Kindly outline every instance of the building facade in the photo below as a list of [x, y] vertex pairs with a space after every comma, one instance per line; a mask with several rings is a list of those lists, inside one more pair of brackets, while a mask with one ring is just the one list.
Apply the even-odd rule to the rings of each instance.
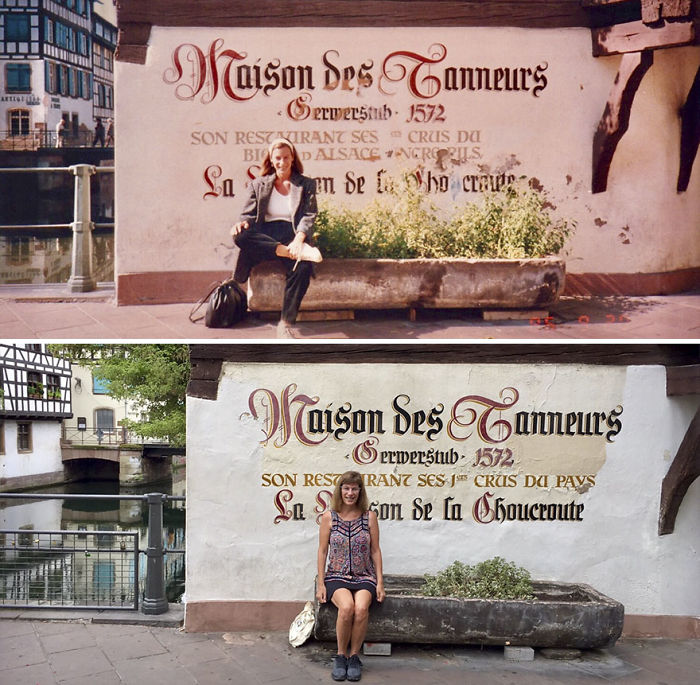
[[115, 26], [95, 12], [93, 16], [92, 44], [93, 52], [92, 56], [93, 86], [93, 114], [95, 121], [99, 117], [107, 130], [109, 123], [109, 119], [113, 119], [114, 105], [114, 59], [117, 40], [117, 30]]
[[127, 401], [119, 401], [109, 395], [106, 383], [94, 374], [90, 368], [78, 365], [72, 365], [73, 381], [72, 404], [73, 416], [63, 422], [64, 439], [72, 444], [107, 445], [117, 445], [131, 441], [124, 425], [124, 419], [138, 419], [137, 413], [130, 407]]
[[61, 433], [61, 421], [71, 416], [71, 369], [69, 361], [57, 358], [46, 352], [44, 344], [25, 344], [21, 345], [0, 345], [0, 490], [9, 490], [62, 480]]
[[117, 34], [116, 27], [95, 12], [96, 0], [0, 0], [0, 147], [8, 149], [35, 149], [42, 146], [88, 145], [93, 143], [95, 126], [98, 118], [112, 118], [113, 102], [112, 66]]
[[186, 630], [196, 631], [286, 628], [314, 593], [320, 516], [328, 511], [335, 484], [345, 470], [360, 472], [380, 527], [384, 574], [401, 575], [436, 573], [456, 560], [473, 565], [498, 555], [528, 569], [536, 580], [588, 584], [625, 606], [625, 635], [636, 636], [697, 637], [700, 633], [700, 598], [697, 592], [698, 519], [700, 508], [697, 447], [700, 407], [696, 346], [598, 346], [442, 345], [369, 350], [360, 346], [311, 346], [288, 352], [281, 345], [252, 350], [252, 346], [194, 345], [187, 409], [188, 421]]

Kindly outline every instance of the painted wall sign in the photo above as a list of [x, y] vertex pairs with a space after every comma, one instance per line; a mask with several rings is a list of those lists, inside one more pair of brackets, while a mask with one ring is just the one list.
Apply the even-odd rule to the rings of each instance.
[[[442, 365], [418, 370], [431, 380], [430, 389], [388, 366], [352, 368], [353, 385], [340, 382], [346, 370], [331, 368], [327, 378], [292, 367], [253, 367], [252, 376], [260, 379], [245, 398], [241, 396], [232, 414], [245, 426], [256, 429], [260, 464], [257, 487], [268, 502], [272, 524], [298, 524], [319, 518], [328, 507], [334, 484], [343, 471], [353, 469], [361, 471], [379, 519], [410, 523], [436, 520], [475, 523], [582, 521], [586, 505], [580, 497], [596, 485], [596, 475], [605, 460], [606, 445], [613, 443], [623, 430], [624, 409], [615, 388], [615, 374], [603, 380], [596, 374], [594, 387], [573, 378], [567, 372], [543, 373], [541, 380], [520, 377], [515, 367], [508, 381], [475, 380], [468, 368], [456, 371]], [[565, 392], [570, 383], [578, 386], [573, 398]]]
[[[177, 100], [208, 105], [225, 102], [234, 116], [249, 117], [253, 106], [274, 108], [270, 128], [221, 128], [190, 131], [190, 146], [226, 146], [234, 155], [203, 169], [204, 198], [234, 198], [247, 179], [257, 175], [266, 146], [277, 136], [290, 138], [317, 175], [319, 193], [334, 196], [369, 196], [385, 192], [390, 168], [403, 167], [416, 171], [418, 182], [427, 192], [456, 200], [466, 194], [497, 188], [514, 179], [514, 156], [493, 167], [493, 160], [487, 160], [489, 134], [481, 128], [462, 128], [464, 109], [478, 105], [478, 97], [499, 95], [508, 103], [513, 96], [538, 98], [548, 86], [549, 63], [544, 57], [495, 54], [484, 60], [481, 54], [465, 55], [461, 42], [422, 44], [414, 38], [398, 49], [383, 52], [380, 44], [365, 48], [364, 53], [337, 47], [332, 39], [321, 40], [315, 55], [304, 49], [306, 63], [298, 63], [300, 49], [291, 55], [275, 52], [280, 47], [234, 38], [230, 41], [218, 36], [206, 44], [183, 42], [172, 49], [170, 65], [161, 75]], [[238, 177], [223, 178], [225, 166], [238, 162]], [[241, 179], [240, 166], [244, 164], [245, 176]], [[349, 162], [362, 164], [348, 169]]]

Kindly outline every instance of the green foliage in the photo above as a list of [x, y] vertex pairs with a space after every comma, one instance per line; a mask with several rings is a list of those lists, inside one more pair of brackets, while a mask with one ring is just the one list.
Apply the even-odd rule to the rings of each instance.
[[43, 383], [36, 381], [28, 383], [28, 396], [31, 398], [43, 397], [44, 387]]
[[143, 344], [89, 345], [53, 344], [48, 346], [52, 354], [68, 358], [76, 364], [92, 367], [94, 376], [107, 382], [109, 395], [119, 400], [129, 400], [141, 415], [140, 421], [124, 420], [126, 427], [140, 437], [162, 439], [175, 446], [184, 446], [186, 437], [186, 420], [185, 413], [186, 391], [190, 368], [188, 346], [176, 344]]
[[445, 569], [435, 575], [425, 574], [425, 584], [420, 591], [426, 596], [443, 596], [460, 598], [503, 599], [534, 599], [531, 577], [527, 570], [497, 556], [472, 566], [456, 561]]
[[316, 224], [316, 243], [325, 257], [348, 258], [386, 258], [399, 259], [456, 257], [479, 258], [534, 258], [559, 253], [576, 224], [571, 221], [552, 219], [550, 212], [553, 208], [544, 191], [521, 182], [505, 186], [498, 191], [485, 192], [481, 202], [456, 206], [451, 213], [438, 208], [420, 188], [413, 174], [405, 173], [390, 183], [384, 195], [376, 198], [364, 209], [337, 208], [321, 201]]

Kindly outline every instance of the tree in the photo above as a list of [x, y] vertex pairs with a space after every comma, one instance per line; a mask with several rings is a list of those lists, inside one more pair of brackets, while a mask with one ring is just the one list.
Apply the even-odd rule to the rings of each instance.
[[126, 420], [127, 428], [142, 437], [163, 439], [173, 446], [185, 445], [186, 431], [186, 391], [190, 368], [188, 345], [175, 344], [52, 344], [47, 347], [52, 354], [69, 359], [76, 364], [92, 367], [94, 376], [106, 382], [109, 395], [119, 400], [129, 400], [141, 415], [141, 420]]

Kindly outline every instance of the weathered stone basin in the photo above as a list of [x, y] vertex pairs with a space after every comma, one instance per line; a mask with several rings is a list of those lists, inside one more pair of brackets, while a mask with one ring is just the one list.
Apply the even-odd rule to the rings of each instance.
[[[555, 256], [539, 259], [505, 260], [456, 259], [422, 259], [402, 260], [380, 259], [328, 259], [315, 266], [315, 275], [301, 306], [302, 311], [327, 310], [430, 308], [543, 309], [556, 302], [564, 289], [565, 261]], [[285, 278], [281, 267], [273, 263], [263, 263], [253, 269], [249, 282], [248, 304], [252, 311], [280, 311]]]
[[[375, 604], [371, 609], [366, 641], [447, 644], [472, 644], [526, 646], [544, 648], [593, 649], [612, 645], [621, 636], [624, 616], [624, 605], [603, 595], [587, 585], [540, 581], [533, 581], [536, 600], [492, 600], [427, 597], [409, 594], [419, 592], [424, 579], [420, 576], [388, 576], [384, 577], [387, 595], [383, 604]], [[316, 604], [315, 638], [321, 640], [335, 641], [336, 609], [331, 604]]]

